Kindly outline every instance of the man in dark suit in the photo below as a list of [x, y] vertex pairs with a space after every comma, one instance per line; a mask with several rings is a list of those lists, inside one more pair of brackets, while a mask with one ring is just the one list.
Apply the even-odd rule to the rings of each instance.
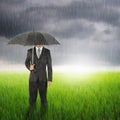
[[36, 45], [34, 48], [34, 64], [31, 64], [32, 58], [32, 49], [28, 49], [27, 54], [26, 60], [25, 61], [25, 65], [30, 72], [29, 83], [29, 100], [30, 106], [36, 106], [36, 101], [38, 90], [40, 95], [41, 101], [41, 106], [46, 107], [47, 105], [47, 86], [51, 84], [52, 82], [52, 64], [50, 50], [47, 49], [41, 45]]

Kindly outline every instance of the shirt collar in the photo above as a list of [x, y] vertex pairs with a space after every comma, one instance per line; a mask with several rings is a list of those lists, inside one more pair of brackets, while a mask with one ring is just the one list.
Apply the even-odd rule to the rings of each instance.
[[[43, 47], [43, 46], [39, 49], [42, 51]], [[37, 46], [36, 48], [35, 46], [36, 50], [38, 50]]]

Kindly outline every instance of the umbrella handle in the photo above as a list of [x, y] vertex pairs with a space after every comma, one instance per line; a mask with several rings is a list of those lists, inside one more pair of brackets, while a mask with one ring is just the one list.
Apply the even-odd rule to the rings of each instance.
[[32, 65], [34, 62], [34, 47], [32, 50]]

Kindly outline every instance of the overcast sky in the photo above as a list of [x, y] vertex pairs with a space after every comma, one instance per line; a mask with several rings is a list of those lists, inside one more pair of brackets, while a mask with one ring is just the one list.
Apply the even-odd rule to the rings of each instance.
[[10, 38], [20, 33], [34, 30], [36, 31], [47, 32], [53, 35], [61, 44], [56, 46], [47, 46], [51, 51], [52, 56], [54, 65], [75, 64], [91, 65], [102, 66], [120, 66], [120, 0], [62, 0], [58, 1], [54, 0], [0, 0], [0, 64], [5, 64], [9, 63], [12, 64], [24, 64], [26, 56], [26, 52], [29, 47], [25, 47], [17, 45], [18, 46], [12, 45], [6, 45]]

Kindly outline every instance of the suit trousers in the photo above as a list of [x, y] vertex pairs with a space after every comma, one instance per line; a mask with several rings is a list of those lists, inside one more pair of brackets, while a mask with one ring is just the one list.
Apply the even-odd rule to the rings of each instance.
[[41, 81], [40, 82], [39, 77], [35, 80], [37, 81], [29, 81], [29, 100], [30, 106], [35, 106], [36, 105], [36, 101], [38, 92], [39, 90], [39, 93], [41, 101], [41, 106], [47, 106], [47, 81]]

